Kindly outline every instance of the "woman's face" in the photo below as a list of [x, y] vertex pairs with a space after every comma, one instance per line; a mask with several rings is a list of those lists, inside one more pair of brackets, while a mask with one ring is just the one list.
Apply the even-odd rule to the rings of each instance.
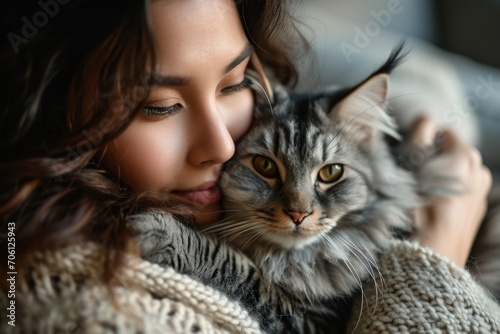
[[210, 222], [220, 217], [220, 194], [216, 185], [221, 173], [222, 165], [234, 154], [234, 141], [240, 138], [250, 126], [253, 107], [253, 98], [250, 90], [241, 86], [252, 49], [243, 30], [234, 2], [230, 0], [165, 0], [151, 2], [151, 15], [156, 53], [155, 83], [151, 89], [143, 110], [127, 129], [108, 145], [102, 162], [123, 181], [136, 191], [153, 191], [164, 190], [173, 198], [182, 200], [192, 208], [199, 224]]

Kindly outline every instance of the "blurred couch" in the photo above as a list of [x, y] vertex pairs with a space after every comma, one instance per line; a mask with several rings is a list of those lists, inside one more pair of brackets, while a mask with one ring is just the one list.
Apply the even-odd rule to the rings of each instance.
[[[500, 70], [492, 61], [490, 65], [483, 63], [489, 58], [480, 56], [488, 52], [483, 40], [485, 36], [476, 31], [481, 27], [471, 27], [470, 35], [466, 35], [467, 27], [474, 22], [482, 22], [480, 17], [469, 21], [459, 18], [467, 12], [466, 6], [475, 6], [467, 1], [454, 2], [435, 0], [360, 0], [354, 1], [320, 0], [297, 1], [296, 15], [303, 24], [300, 28], [312, 44], [314, 61], [301, 60], [301, 80], [299, 88], [308, 88], [333, 84], [351, 85], [364, 78], [385, 60], [393, 47], [403, 38], [407, 40], [408, 49], [412, 49], [407, 61], [395, 71], [392, 80], [391, 106], [404, 130], [419, 113], [426, 112], [436, 118], [441, 126], [452, 127], [465, 139], [479, 148], [487, 165], [496, 173], [500, 172], [500, 77]], [[489, 3], [492, 11], [500, 9], [500, 0], [480, 0], [481, 8], [476, 7], [469, 12], [475, 15]], [[481, 41], [476, 48], [474, 41]], [[454, 4], [461, 7], [453, 9]]]

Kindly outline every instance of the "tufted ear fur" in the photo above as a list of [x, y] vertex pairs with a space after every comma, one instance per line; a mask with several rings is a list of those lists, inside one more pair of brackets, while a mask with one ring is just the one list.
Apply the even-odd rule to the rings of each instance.
[[331, 111], [331, 115], [341, 122], [342, 126], [347, 127], [352, 127], [351, 131], [356, 131], [360, 140], [363, 141], [369, 140], [384, 133], [399, 139], [399, 135], [396, 131], [395, 124], [385, 110], [387, 106], [387, 99], [389, 88], [389, 78], [388, 74], [383, 73], [372, 76], [356, 88], [348, 95], [333, 107]]

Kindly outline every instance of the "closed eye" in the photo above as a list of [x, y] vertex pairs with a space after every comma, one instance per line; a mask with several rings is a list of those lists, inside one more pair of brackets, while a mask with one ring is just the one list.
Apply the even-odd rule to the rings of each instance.
[[147, 106], [143, 107], [143, 111], [145, 115], [149, 116], [160, 117], [165, 117], [172, 116], [179, 112], [182, 108], [181, 104], [178, 103], [171, 106], [160, 107], [152, 106]]
[[221, 90], [221, 93], [227, 94], [229, 93], [238, 92], [242, 90], [243, 89], [248, 88], [250, 84], [250, 80], [249, 79], [245, 77], [243, 81], [241, 83], [231, 86], [226, 87]]

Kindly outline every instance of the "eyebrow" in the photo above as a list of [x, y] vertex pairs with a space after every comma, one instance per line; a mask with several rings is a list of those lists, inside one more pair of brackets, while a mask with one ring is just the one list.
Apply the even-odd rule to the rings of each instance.
[[[152, 73], [147, 81], [150, 86], [160, 85], [158, 86], [181, 86], [189, 84], [190, 79], [189, 77], [177, 76], [164, 75], [157, 73]], [[246, 59], [254, 52], [254, 48], [251, 44], [247, 44], [242, 52], [224, 68], [223, 74], [226, 74], [243, 62]]]
[[155, 85], [164, 86], [181, 86], [186, 85], [189, 83], [190, 79], [185, 77], [177, 76], [171, 76], [167, 75], [167, 76], [157, 73], [152, 73], [154, 74], [151, 74], [148, 80], [148, 85], [151, 86], [157, 86]]
[[225, 67], [224, 74], [226, 74], [236, 67], [246, 59], [251, 56], [251, 55], [254, 51], [254, 49], [252, 45], [251, 44], [247, 44], [244, 49], [229, 65]]

